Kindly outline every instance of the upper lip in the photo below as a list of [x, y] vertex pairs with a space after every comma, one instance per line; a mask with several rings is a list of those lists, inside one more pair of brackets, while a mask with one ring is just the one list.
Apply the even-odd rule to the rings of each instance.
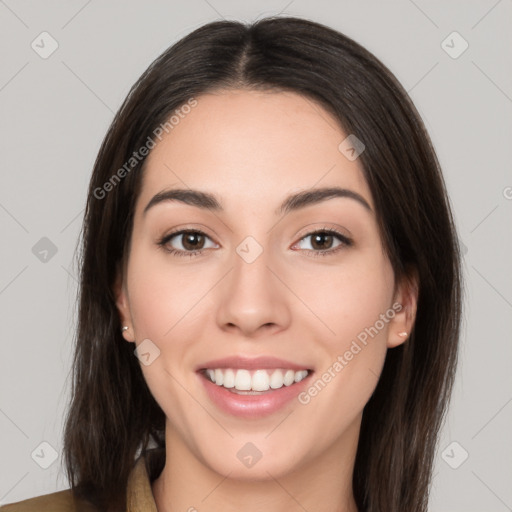
[[307, 365], [301, 364], [271, 356], [260, 356], [256, 357], [242, 356], [230, 356], [225, 358], [208, 361], [197, 366], [196, 371], [207, 369], [225, 368], [242, 369], [271, 369], [275, 368], [292, 369], [297, 371], [306, 369], [311, 370], [311, 368]]

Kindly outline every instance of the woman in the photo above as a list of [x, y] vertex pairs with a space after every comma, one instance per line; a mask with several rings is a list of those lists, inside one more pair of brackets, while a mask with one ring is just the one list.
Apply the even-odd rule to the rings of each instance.
[[263, 19], [251, 25], [225, 21], [209, 23], [188, 35], [161, 55], [134, 85], [107, 133], [93, 170], [83, 228], [79, 316], [72, 397], [65, 426], [65, 457], [71, 489], [4, 507], [6, 511], [33, 510], [212, 510], [404, 511], [426, 511], [436, 443], [454, 381], [461, 310], [460, 255], [453, 218], [439, 164], [419, 115], [399, 82], [373, 55], [347, 37], [319, 23], [290, 17]]

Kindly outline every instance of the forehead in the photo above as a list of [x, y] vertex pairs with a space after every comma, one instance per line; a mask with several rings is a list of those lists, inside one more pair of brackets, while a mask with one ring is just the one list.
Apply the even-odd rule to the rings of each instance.
[[250, 206], [276, 205], [291, 192], [318, 187], [337, 186], [350, 189], [362, 195], [373, 208], [373, 202], [358, 159], [351, 161], [339, 150], [340, 143], [347, 137], [336, 119], [316, 102], [293, 92], [269, 92], [242, 90], [227, 90], [198, 96], [196, 105], [166, 132], [146, 159], [138, 210], [155, 194], [165, 189], [187, 187], [210, 192], [220, 197], [223, 203]]

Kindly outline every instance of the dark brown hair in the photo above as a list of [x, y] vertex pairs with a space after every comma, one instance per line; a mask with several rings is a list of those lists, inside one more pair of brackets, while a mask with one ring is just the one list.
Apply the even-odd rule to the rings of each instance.
[[71, 401], [65, 425], [64, 440], [65, 461], [70, 484], [77, 496], [84, 497], [103, 510], [124, 510], [127, 478], [138, 454], [145, 452], [152, 441], [163, 448], [165, 415], [148, 390], [132, 345], [123, 341], [113, 288], [116, 273], [125, 260], [130, 241], [135, 203], [140, 190], [144, 158], [105, 191], [105, 184], [179, 107], [213, 89], [240, 88], [297, 92], [332, 112], [346, 134], [354, 134], [367, 146], [360, 157], [375, 205], [380, 232], [397, 280], [416, 272], [420, 283], [415, 325], [406, 343], [388, 351], [380, 381], [364, 410], [352, 486], [359, 512], [426, 512], [434, 453], [454, 381], [461, 316], [462, 288], [458, 239], [439, 164], [422, 120], [401, 84], [378, 59], [353, 40], [322, 24], [291, 17], [271, 17], [249, 24], [231, 21], [214, 22], [200, 27], [176, 43], [155, 60], [133, 86], [109, 128], [98, 155], [91, 178], [81, 240], [79, 310]]

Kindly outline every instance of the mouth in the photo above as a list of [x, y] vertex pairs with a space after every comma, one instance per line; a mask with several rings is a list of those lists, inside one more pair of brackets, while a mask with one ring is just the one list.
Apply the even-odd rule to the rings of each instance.
[[314, 369], [304, 365], [272, 357], [262, 356], [255, 358], [240, 356], [233, 356], [227, 358], [206, 362], [196, 367], [196, 373], [206, 393], [206, 397], [221, 411], [229, 415], [246, 419], [253, 419], [262, 418], [277, 412], [294, 403], [294, 399], [311, 383]]
[[241, 395], [259, 395], [263, 393], [278, 390], [284, 387], [288, 387], [300, 382], [311, 374], [313, 370], [307, 369], [296, 370], [289, 368], [256, 369], [234, 368], [205, 368], [198, 371], [210, 382], [226, 389], [233, 393]]

